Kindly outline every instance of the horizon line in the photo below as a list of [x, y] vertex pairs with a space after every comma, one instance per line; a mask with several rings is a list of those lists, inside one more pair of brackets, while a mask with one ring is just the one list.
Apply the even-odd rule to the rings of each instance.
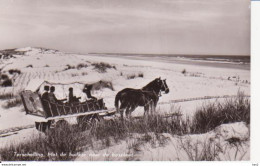
[[64, 53], [68, 53], [79, 54], [83, 55], [86, 54], [99, 54], [116, 55], [139, 55], [164, 55], [181, 56], [250, 56], [251, 58], [251, 54], [246, 54], [248, 55], [242, 54], [196, 54], [186, 53], [188, 54], [182, 53], [126, 53], [114, 52], [116, 53], [108, 52], [90, 52], [86, 53], [78, 52], [64, 51], [54, 48], [48, 48], [36, 46], [26, 46], [28, 47], [14, 48], [9, 48], [1, 50], [0, 51], [8, 50], [12, 50], [24, 48], [30, 47], [33, 48], [47, 49], [51, 50], [55, 50], [60, 51]]

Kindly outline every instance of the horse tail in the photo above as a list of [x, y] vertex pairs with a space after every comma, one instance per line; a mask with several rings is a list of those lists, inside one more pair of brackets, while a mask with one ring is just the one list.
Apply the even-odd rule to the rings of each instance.
[[119, 106], [119, 102], [121, 98], [121, 93], [120, 92], [118, 93], [117, 94], [115, 98], [115, 104], [116, 110], [118, 113], [119, 108], [118, 110]]

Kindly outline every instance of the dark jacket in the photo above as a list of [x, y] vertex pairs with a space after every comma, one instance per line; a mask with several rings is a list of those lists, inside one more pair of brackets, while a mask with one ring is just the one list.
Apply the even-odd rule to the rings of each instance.
[[49, 93], [46, 91], [42, 94], [41, 99], [44, 100], [49, 100]]

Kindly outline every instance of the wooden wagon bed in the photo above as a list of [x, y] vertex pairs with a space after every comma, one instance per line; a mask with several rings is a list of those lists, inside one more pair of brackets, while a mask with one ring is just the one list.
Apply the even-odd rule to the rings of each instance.
[[33, 115], [44, 118], [47, 120], [51, 120], [64, 118], [81, 116], [95, 114], [100, 114], [104, 116], [104, 115], [113, 113], [116, 110], [108, 110], [105, 106], [105, 102], [104, 104], [103, 99], [93, 100], [88, 101], [84, 102], [71, 104], [65, 103], [66, 104], [60, 103], [54, 103], [46, 100], [42, 100], [40, 96], [37, 92], [27, 91], [22, 91], [21, 96], [26, 113], [26, 114]]

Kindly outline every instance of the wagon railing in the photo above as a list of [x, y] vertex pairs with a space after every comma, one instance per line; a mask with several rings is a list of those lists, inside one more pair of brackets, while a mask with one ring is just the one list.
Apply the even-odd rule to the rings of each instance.
[[61, 116], [66, 115], [78, 114], [92, 111], [101, 110], [105, 108], [103, 101], [103, 99], [98, 99], [100, 100], [92, 100], [81, 103], [76, 103], [72, 104], [68, 103], [63, 103], [65, 104], [51, 102], [47, 100], [42, 100], [42, 103], [46, 118], [51, 117]]

